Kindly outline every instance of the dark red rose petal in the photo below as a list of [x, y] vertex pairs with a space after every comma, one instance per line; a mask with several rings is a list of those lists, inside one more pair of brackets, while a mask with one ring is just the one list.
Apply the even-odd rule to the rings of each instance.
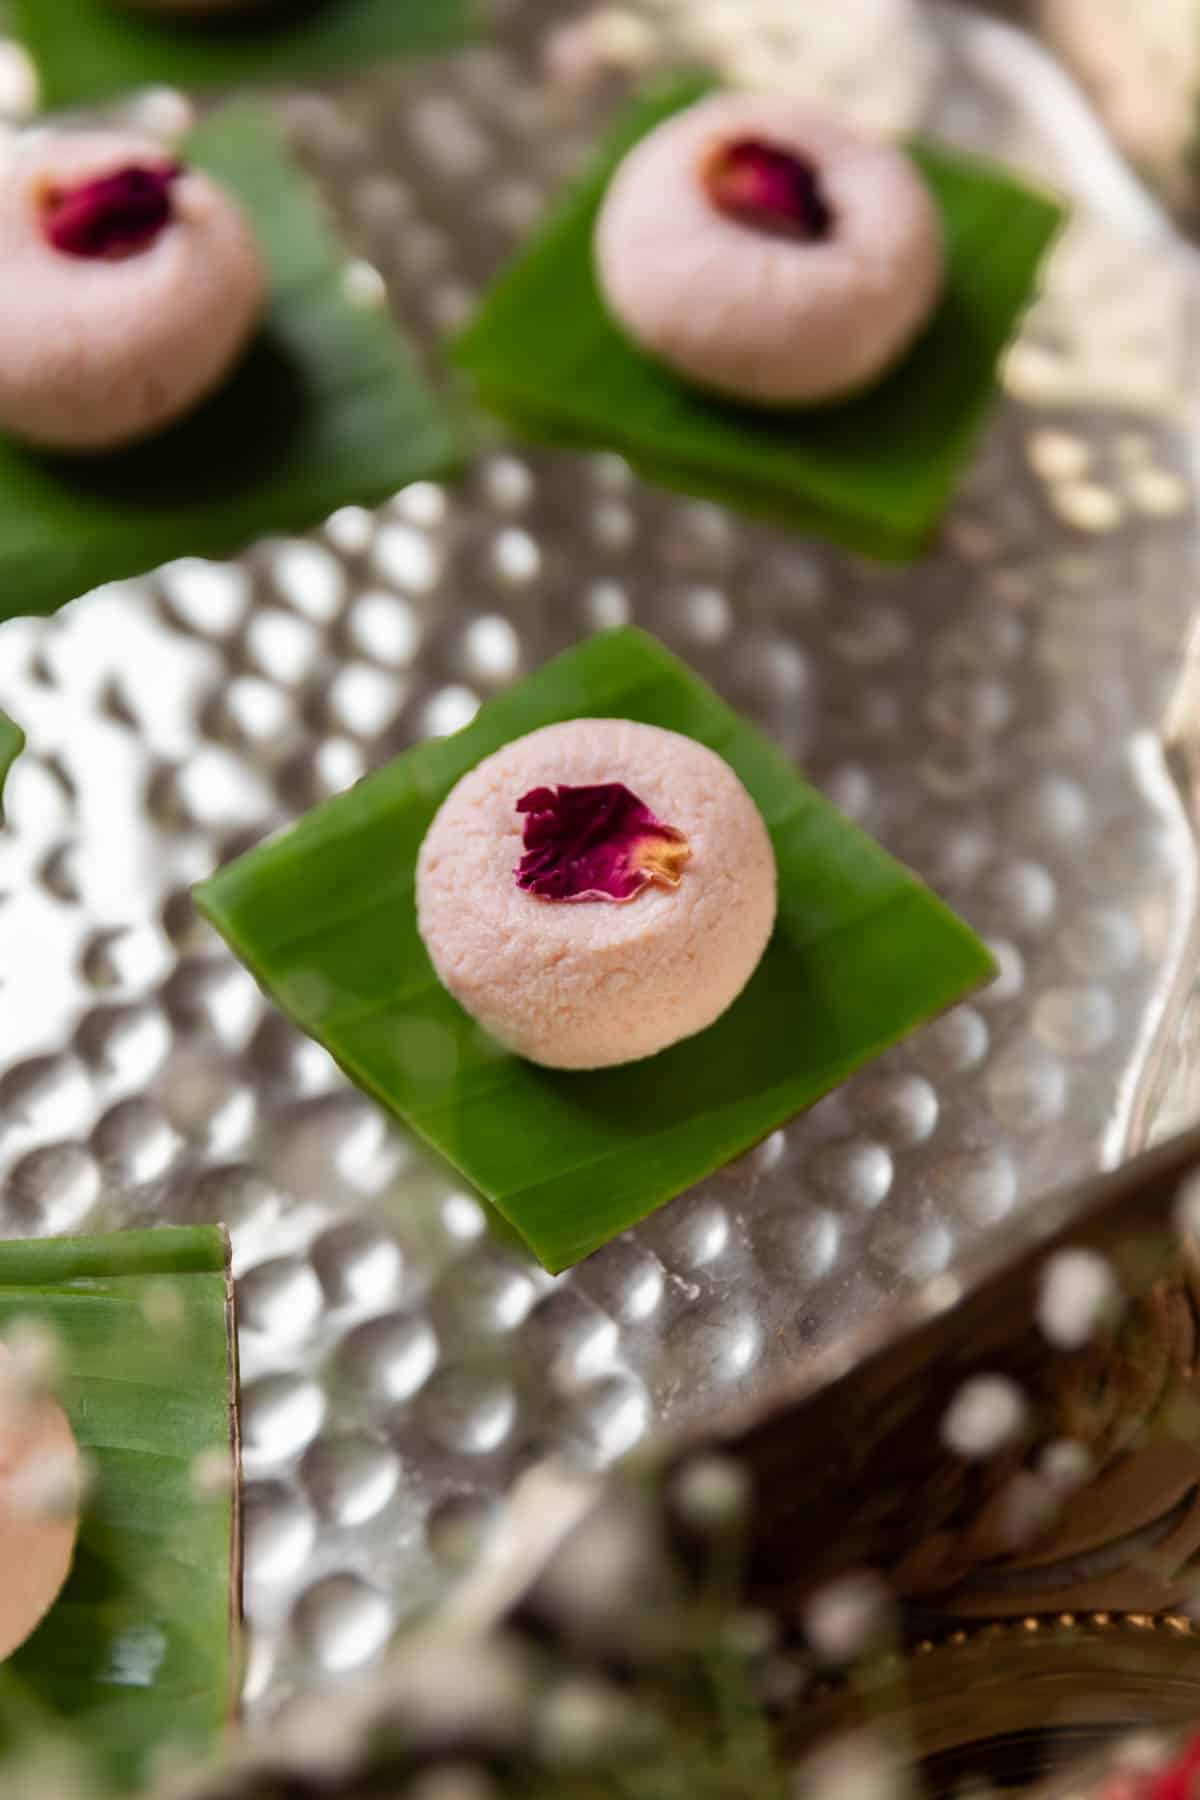
[[171, 219], [170, 185], [183, 171], [173, 162], [156, 168], [132, 165], [106, 176], [70, 187], [50, 188], [43, 199], [43, 228], [47, 241], [57, 250], [73, 256], [111, 260], [129, 256], [147, 248]]
[[523, 840], [525, 852], [514, 873], [518, 887], [542, 899], [565, 902], [600, 901], [623, 903], [633, 899], [652, 882], [676, 888], [691, 850], [683, 833], [660, 821], [623, 783], [544, 787], [531, 790], [517, 802], [517, 811], [525, 815]]
[[746, 138], [727, 143], [715, 152], [703, 173], [707, 191], [717, 209], [743, 223], [770, 232], [815, 241], [827, 237], [833, 225], [833, 214], [824, 196], [816, 167], [806, 159], [756, 139]]

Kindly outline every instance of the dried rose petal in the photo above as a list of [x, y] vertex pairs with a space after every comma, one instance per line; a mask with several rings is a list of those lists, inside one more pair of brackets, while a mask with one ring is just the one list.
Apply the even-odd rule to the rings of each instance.
[[815, 166], [805, 158], [757, 139], [744, 138], [722, 145], [710, 158], [704, 172], [705, 186], [715, 206], [723, 213], [759, 229], [813, 241], [826, 237], [832, 228], [833, 214], [823, 194]]
[[519, 888], [544, 899], [565, 902], [604, 901], [622, 903], [632, 900], [651, 882], [676, 888], [691, 851], [684, 834], [660, 821], [623, 783], [540, 787], [527, 792], [517, 803], [517, 811], [526, 815], [523, 841], [526, 850], [514, 874]]
[[178, 164], [168, 163], [156, 168], [131, 165], [105, 176], [70, 187], [51, 187], [42, 199], [43, 232], [51, 246], [69, 255], [112, 260], [132, 255], [148, 247], [171, 219], [169, 187], [183, 172]]

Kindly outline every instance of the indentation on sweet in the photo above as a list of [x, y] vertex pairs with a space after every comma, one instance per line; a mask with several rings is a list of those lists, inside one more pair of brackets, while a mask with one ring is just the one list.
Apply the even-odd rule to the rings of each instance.
[[719, 145], [709, 158], [701, 176], [714, 205], [725, 214], [755, 228], [815, 242], [829, 234], [834, 218], [825, 196], [815, 163], [808, 158], [754, 137], [742, 137]]
[[176, 162], [158, 167], [131, 164], [102, 177], [67, 186], [48, 186], [42, 198], [43, 233], [52, 247], [68, 255], [114, 260], [147, 250], [171, 220], [171, 186], [184, 171]]
[[518, 887], [545, 900], [555, 902], [630, 902], [652, 883], [676, 889], [691, 851], [684, 833], [663, 822], [622, 782], [533, 788], [517, 801], [517, 812], [524, 815], [524, 853], [514, 872]]

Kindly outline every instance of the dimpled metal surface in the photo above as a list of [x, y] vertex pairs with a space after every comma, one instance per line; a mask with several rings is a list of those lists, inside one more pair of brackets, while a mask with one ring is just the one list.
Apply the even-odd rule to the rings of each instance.
[[[877, 567], [645, 485], [615, 456], [553, 454], [493, 437], [453, 488], [416, 484], [375, 514], [347, 508], [306, 539], [260, 543], [230, 564], [183, 562], [42, 619], [0, 628], [0, 701], [28, 730], [0, 845], [0, 1227], [11, 1236], [221, 1218], [231, 1226], [240, 1285], [252, 1706], [365, 1664], [481, 1552], [515, 1474], [555, 1451], [598, 1469], [655, 1429], [764, 1387], [890, 1294], [926, 1282], [944, 1303], [960, 1251], [1053, 1185], [1112, 1161], [1147, 1128], [1144, 1075], [1174, 988], [1196, 882], [1189, 824], [1166, 772], [1157, 729], [1177, 671], [1191, 604], [1195, 534], [1188, 463], [1195, 291], [1191, 264], [1098, 138], [1089, 114], [1037, 53], [997, 28], [884, 0], [856, 0], [799, 23], [793, 0], [664, 0], [543, 31], [535, 6], [498, 7], [494, 41], [441, 63], [276, 102], [299, 155], [320, 179], [347, 241], [349, 290], [370, 306], [385, 296], [431, 357], [587, 150], [627, 84], [642, 68], [706, 55], [741, 79], [794, 82], [884, 126], [928, 128], [1069, 187], [1080, 206], [1004, 372], [1004, 391], [934, 552], [908, 570]], [[460, 727], [484, 698], [584, 633], [628, 619], [654, 630], [785, 747], [842, 808], [921, 873], [994, 942], [1001, 978], [693, 1193], [557, 1280], [488, 1234], [483, 1213], [273, 1010], [190, 906], [190, 882], [416, 738]], [[134, 106], [140, 124], [169, 133], [187, 122], [186, 103], [160, 92]], [[9, 52], [0, 93], [25, 98]]]

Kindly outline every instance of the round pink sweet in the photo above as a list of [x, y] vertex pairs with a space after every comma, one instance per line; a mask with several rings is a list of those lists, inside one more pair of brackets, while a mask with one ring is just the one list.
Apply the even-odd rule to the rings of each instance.
[[[630, 150], [610, 182], [596, 226], [594, 250], [598, 282], [611, 313], [632, 339], [687, 380], [729, 397], [773, 408], [827, 401], [867, 386], [903, 353], [936, 304], [943, 277], [941, 230], [932, 200], [908, 156], [786, 96], [724, 93], [700, 101], [663, 122]], [[814, 171], [830, 218], [827, 234], [812, 239], [764, 230], [717, 207], [707, 177], [723, 150], [748, 140], [797, 156]]]
[[[54, 1509], [39, 1510], [29, 1493], [22, 1500], [21, 1486], [45, 1477], [51, 1486], [74, 1487], [78, 1482], [79, 1454], [73, 1431], [61, 1407], [51, 1397], [32, 1399], [17, 1407], [6, 1393], [5, 1417], [0, 1425], [0, 1589], [0, 1662], [6, 1659], [29, 1636], [57, 1598], [71, 1568], [79, 1523], [74, 1509], [63, 1517]], [[12, 1353], [0, 1345], [0, 1358], [7, 1361]]]
[[0, 429], [39, 448], [90, 452], [119, 447], [157, 432], [202, 401], [227, 376], [258, 324], [264, 304], [265, 280], [262, 260], [250, 226], [234, 198], [201, 172], [185, 169], [170, 185], [170, 218], [150, 243], [115, 259], [67, 254], [46, 240], [46, 195], [99, 179], [131, 166], [160, 169], [171, 160], [160, 144], [125, 132], [43, 130], [18, 143], [0, 174]]
[[[567, 1069], [597, 1068], [647, 1057], [711, 1025], [740, 993], [763, 955], [776, 915], [776, 875], [773, 851], [761, 816], [739, 779], [720, 757], [687, 736], [621, 719], [582, 719], [547, 726], [501, 748], [462, 779], [442, 804], [421, 846], [417, 869], [418, 924], [438, 977], [458, 1001], [499, 1041], [534, 1062]], [[517, 801], [534, 787], [622, 782], [663, 822], [686, 834], [691, 852], [678, 887], [649, 886], [629, 902], [555, 902], [521, 891], [513, 876], [524, 846]]]

